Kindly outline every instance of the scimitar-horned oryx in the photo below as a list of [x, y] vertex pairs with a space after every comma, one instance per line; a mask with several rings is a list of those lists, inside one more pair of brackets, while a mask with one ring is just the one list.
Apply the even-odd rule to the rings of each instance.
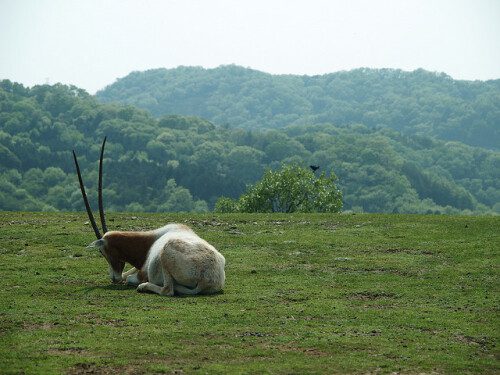
[[[91, 243], [88, 247], [98, 249], [108, 262], [110, 278], [115, 283], [124, 282], [128, 284], [137, 286], [137, 291], [142, 292], [149, 291], [162, 295], [172, 296], [176, 292], [182, 294], [213, 294], [222, 290], [225, 280], [225, 258], [211, 245], [200, 237], [188, 227], [182, 224], [172, 223], [158, 229], [149, 231], [107, 231], [102, 198], [102, 174], [103, 157], [106, 138], [104, 138], [101, 149], [99, 165], [98, 196], [99, 214], [104, 235], [101, 235], [97, 226], [88, 201], [75, 151], [73, 155], [83, 199], [89, 219], [98, 240]], [[123, 274], [125, 263], [130, 263], [134, 267]]]

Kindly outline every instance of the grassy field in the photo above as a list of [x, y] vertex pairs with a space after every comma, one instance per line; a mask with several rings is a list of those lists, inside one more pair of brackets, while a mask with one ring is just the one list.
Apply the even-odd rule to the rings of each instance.
[[226, 258], [226, 286], [223, 294], [212, 296], [170, 298], [138, 293], [131, 287], [110, 284], [106, 263], [99, 253], [85, 248], [94, 238], [84, 213], [62, 214], [0, 212], [0, 251], [2, 287], [0, 291], [0, 373], [58, 373], [81, 374], [114, 373], [271, 373], [286, 374], [325, 373], [499, 373], [499, 280], [500, 218], [399, 215], [192, 215], [108, 214], [109, 229], [138, 230], [154, 228], [172, 221], [186, 223], [220, 250]]

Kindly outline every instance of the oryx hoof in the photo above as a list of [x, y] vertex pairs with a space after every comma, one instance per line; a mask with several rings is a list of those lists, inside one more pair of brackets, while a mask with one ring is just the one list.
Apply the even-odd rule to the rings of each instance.
[[147, 287], [147, 281], [146, 283], [142, 283], [137, 286], [137, 292], [142, 293], [146, 292], [148, 290]]

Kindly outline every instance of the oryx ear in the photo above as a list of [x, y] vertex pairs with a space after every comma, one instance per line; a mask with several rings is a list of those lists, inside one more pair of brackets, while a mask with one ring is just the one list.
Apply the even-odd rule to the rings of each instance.
[[98, 240], [97, 240], [88, 245], [87, 248], [94, 248], [101, 249], [103, 248], [105, 244], [104, 239], [100, 239]]

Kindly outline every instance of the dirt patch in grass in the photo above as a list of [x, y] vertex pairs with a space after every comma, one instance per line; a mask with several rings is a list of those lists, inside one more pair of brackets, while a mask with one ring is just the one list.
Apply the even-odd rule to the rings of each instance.
[[57, 348], [49, 349], [48, 348], [47, 353], [53, 355], [83, 355], [90, 354], [90, 352], [83, 348], [77, 347], [69, 347], [67, 348]]
[[54, 328], [57, 327], [58, 323], [46, 323], [48, 322], [42, 323], [24, 322], [22, 325], [22, 329], [27, 331], [40, 330], [49, 330]]
[[296, 290], [281, 290], [276, 292], [276, 298], [278, 298], [284, 302], [301, 302], [308, 301], [311, 297], [300, 291]]
[[67, 370], [66, 374], [70, 375], [93, 374], [111, 374], [113, 373], [111, 368], [106, 368], [95, 365], [97, 364], [89, 363], [79, 363]]
[[95, 374], [103, 375], [112, 374], [138, 375], [141, 374], [145, 374], [145, 371], [132, 366], [116, 367], [100, 366], [94, 363], [78, 363], [69, 369], [65, 374], [72, 375]]
[[303, 353], [308, 356], [316, 356], [314, 357], [322, 356], [326, 356], [330, 355], [328, 353], [316, 348], [301, 348], [290, 346], [284, 346], [277, 348], [279, 351], [286, 352], [290, 352]]
[[203, 220], [185, 220], [183, 221], [184, 223], [189, 225], [201, 227], [209, 226], [216, 227], [222, 226], [226, 226], [230, 225], [226, 222], [218, 220], [214, 218], [213, 219]]
[[362, 300], [364, 301], [369, 300], [386, 299], [390, 299], [399, 298], [396, 294], [387, 292], [382, 292], [362, 291], [364, 292], [359, 292], [348, 294], [347, 295], [348, 298], [352, 300]]
[[442, 331], [439, 330], [426, 327], [421, 327], [423, 328], [419, 328], [420, 331], [429, 335], [434, 336], [440, 334], [441, 334]]
[[332, 269], [337, 272], [346, 273], [370, 274], [388, 274], [402, 276], [414, 276], [414, 273], [407, 270], [403, 270], [394, 268], [361, 268], [339, 267], [333, 266]]
[[243, 332], [239, 334], [238, 333], [237, 337], [268, 337], [273, 336], [272, 334], [259, 332]]
[[125, 320], [124, 319], [116, 318], [108, 319], [100, 317], [94, 314], [88, 313], [90, 314], [83, 314], [79, 316], [81, 320], [88, 324], [106, 326], [122, 327], [127, 325]]
[[481, 349], [485, 350], [489, 350], [495, 348], [495, 344], [494, 341], [485, 336], [477, 337], [469, 336], [460, 334], [455, 336], [455, 339], [460, 342], [471, 345], [476, 345], [480, 347]]
[[433, 252], [429, 250], [422, 250], [406, 248], [388, 248], [390, 249], [386, 249], [382, 250], [382, 252], [387, 253], [404, 254], [419, 255], [425, 255], [429, 256], [434, 255], [434, 252]]

